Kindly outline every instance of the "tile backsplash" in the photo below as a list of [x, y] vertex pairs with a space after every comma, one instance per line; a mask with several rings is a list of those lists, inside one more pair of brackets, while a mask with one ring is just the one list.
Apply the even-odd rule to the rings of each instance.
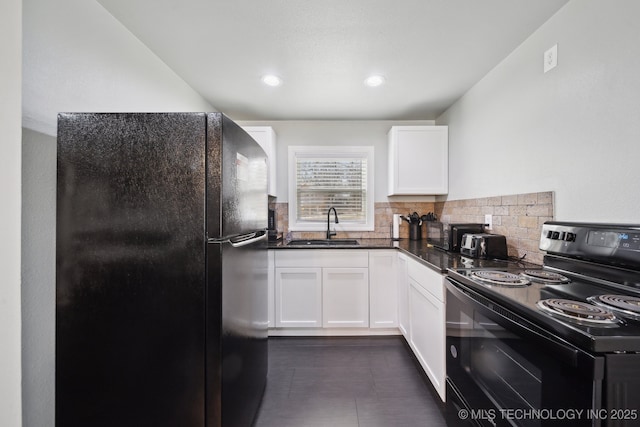
[[[384, 202], [380, 203], [375, 203], [375, 230], [366, 232], [338, 232], [335, 238], [391, 238], [391, 229], [393, 214], [398, 213], [404, 215], [408, 215], [414, 212], [423, 215], [429, 212], [434, 212], [435, 206], [435, 202]], [[288, 231], [288, 203], [275, 203], [271, 207], [276, 209], [276, 217], [278, 230], [283, 232], [284, 236]], [[308, 239], [317, 238], [321, 239], [325, 238], [325, 231], [317, 232], [292, 232], [293, 239]], [[400, 227], [400, 238], [409, 238], [409, 226], [407, 222], [403, 221]], [[426, 227], [423, 227], [423, 238], [426, 238]]]
[[442, 221], [447, 223], [468, 222], [484, 222], [485, 214], [492, 214], [493, 229], [489, 232], [496, 234], [506, 235], [509, 255], [518, 258], [525, 256], [525, 260], [538, 264], [542, 264], [544, 253], [538, 249], [542, 224], [546, 221], [552, 220], [554, 213], [554, 197], [553, 192], [531, 193], [439, 202], [435, 202], [435, 212]]
[[[368, 232], [338, 232], [336, 238], [390, 238], [393, 214], [397, 213], [407, 215], [416, 212], [421, 215], [434, 211], [440, 220], [447, 223], [467, 222], [472, 223], [483, 223], [485, 214], [492, 214], [493, 226], [491, 233], [506, 235], [509, 255], [518, 258], [526, 255], [525, 260], [542, 265], [543, 253], [538, 248], [541, 227], [544, 222], [553, 219], [553, 192], [540, 192], [502, 196], [434, 202], [385, 202], [375, 203], [375, 230]], [[275, 203], [270, 204], [276, 210], [277, 226], [284, 236], [288, 231], [288, 203]], [[325, 238], [324, 230], [317, 232], [293, 232], [291, 236], [295, 239], [308, 238]], [[400, 227], [400, 238], [409, 238], [409, 225], [403, 220]], [[426, 227], [422, 227], [422, 238], [426, 239]]]

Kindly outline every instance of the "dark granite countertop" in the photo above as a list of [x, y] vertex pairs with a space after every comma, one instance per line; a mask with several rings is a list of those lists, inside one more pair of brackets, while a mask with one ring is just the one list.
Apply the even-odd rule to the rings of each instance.
[[[323, 245], [302, 245], [298, 246], [292, 245], [288, 245], [286, 241], [269, 242], [269, 249], [285, 249], [289, 250], [304, 249], [304, 250], [311, 249], [393, 249], [397, 248], [398, 241], [394, 241], [390, 239], [348, 239], [351, 240], [355, 240], [359, 243], [356, 245], [337, 245], [335, 246], [331, 245], [327, 246]], [[343, 240], [341, 239], [333, 239], [336, 240]], [[317, 240], [323, 240], [322, 238]]]
[[446, 273], [447, 269], [478, 268], [502, 268], [508, 266], [513, 266], [515, 262], [528, 267], [534, 266], [534, 264], [510, 260], [488, 260], [472, 259], [463, 257], [458, 253], [453, 253], [445, 251], [427, 244], [426, 240], [419, 240], [415, 241], [406, 239], [396, 241], [389, 239], [353, 239], [358, 241], [359, 245], [329, 246], [288, 246], [282, 241], [269, 243], [269, 249], [298, 250], [332, 249], [397, 249], [429, 267], [430, 268], [441, 273]]

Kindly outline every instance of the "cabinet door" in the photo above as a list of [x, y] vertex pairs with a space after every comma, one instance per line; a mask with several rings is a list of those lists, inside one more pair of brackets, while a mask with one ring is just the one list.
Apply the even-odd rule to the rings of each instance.
[[322, 327], [322, 268], [275, 268], [275, 319], [276, 327], [298, 327], [303, 328]]
[[370, 328], [394, 328], [398, 326], [398, 301], [397, 278], [396, 266], [397, 264], [397, 251], [376, 250], [369, 252], [369, 262], [370, 282], [369, 286], [370, 294]]
[[369, 327], [369, 313], [368, 268], [323, 268], [322, 299], [322, 312], [323, 324], [325, 328], [348, 327]]
[[267, 155], [269, 161], [268, 194], [274, 197], [277, 197], [276, 190], [276, 135], [272, 128], [268, 126], [244, 126], [243, 128], [263, 149]]
[[445, 355], [444, 351], [445, 335], [445, 313], [444, 304], [414, 280], [409, 277], [409, 318], [410, 322], [409, 331], [410, 338], [409, 343], [417, 358], [442, 400], [445, 401]]
[[430, 195], [447, 194], [448, 190], [448, 126], [393, 126], [389, 133], [389, 175], [388, 180], [389, 186], [388, 195]]
[[397, 262], [397, 273], [398, 305], [398, 322], [400, 331], [407, 340], [409, 339], [409, 310], [408, 295], [409, 287], [408, 283], [407, 266], [408, 260], [407, 256], [400, 253], [398, 253]]
[[268, 277], [268, 328], [275, 328], [275, 250], [267, 250], [268, 258], [268, 271], [267, 269]]

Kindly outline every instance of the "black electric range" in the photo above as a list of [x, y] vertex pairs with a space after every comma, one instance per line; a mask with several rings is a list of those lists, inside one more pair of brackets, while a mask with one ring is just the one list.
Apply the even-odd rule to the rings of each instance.
[[640, 226], [632, 225], [546, 222], [541, 229], [540, 248], [546, 252], [543, 266], [536, 268], [449, 269], [447, 283], [447, 408], [453, 422], [460, 422], [460, 408], [483, 408], [494, 415], [490, 421], [476, 417], [471, 425], [509, 425], [536, 426], [549, 425], [549, 421], [537, 416], [519, 419], [510, 410], [574, 411], [574, 419], [563, 425], [608, 426], [640, 425]]
[[449, 270], [450, 277], [491, 298], [545, 328], [550, 332], [584, 349], [595, 352], [640, 351], [640, 294], [633, 289], [623, 290], [607, 286], [564, 272], [561, 276], [564, 280], [541, 280], [538, 276], [547, 276], [551, 273], [561, 275], [548, 269], [506, 270]]

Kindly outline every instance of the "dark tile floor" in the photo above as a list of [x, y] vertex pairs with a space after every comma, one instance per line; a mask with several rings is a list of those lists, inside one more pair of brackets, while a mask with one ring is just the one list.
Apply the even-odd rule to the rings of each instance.
[[441, 427], [446, 426], [442, 412], [442, 404], [401, 337], [378, 337], [282, 338], [270, 337], [269, 342], [269, 371], [266, 391], [254, 427], [299, 427], [316, 426], [345, 427], [350, 426], [361, 427], [418, 426]]

